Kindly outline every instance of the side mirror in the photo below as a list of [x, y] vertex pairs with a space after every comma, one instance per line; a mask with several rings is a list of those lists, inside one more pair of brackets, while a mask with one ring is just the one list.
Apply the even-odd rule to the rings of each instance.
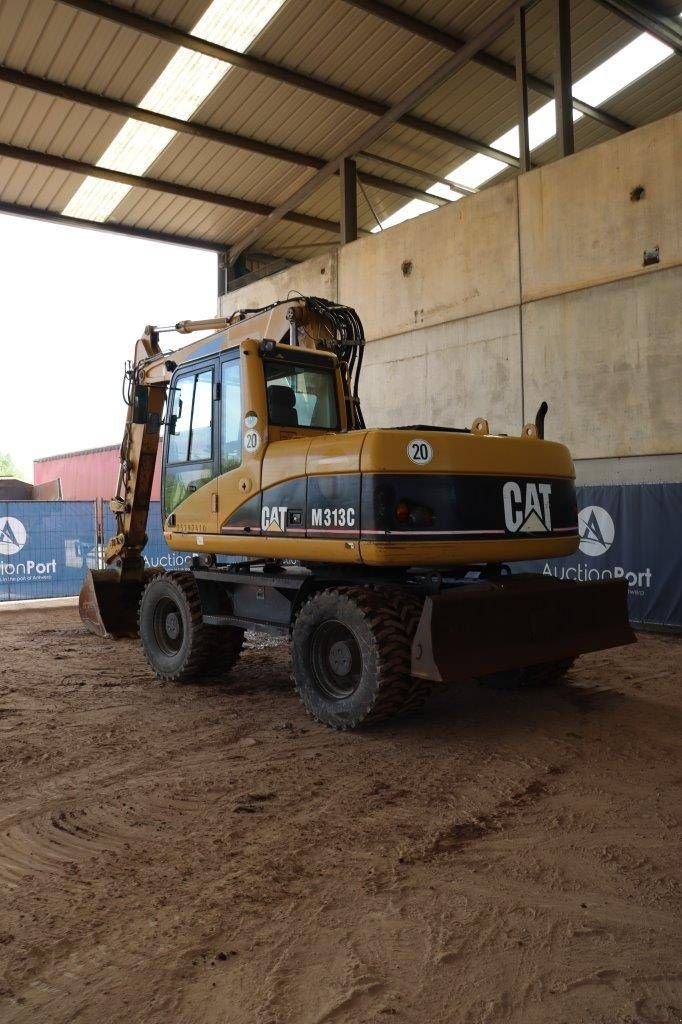
[[[182, 398], [178, 397], [176, 402], [171, 399], [177, 394], [178, 388], [171, 388], [171, 395], [169, 398], [167, 408], [168, 413], [166, 423], [169, 435], [176, 435], [177, 420], [182, 416], [183, 403]], [[172, 412], [171, 408], [177, 404], [177, 412]]]

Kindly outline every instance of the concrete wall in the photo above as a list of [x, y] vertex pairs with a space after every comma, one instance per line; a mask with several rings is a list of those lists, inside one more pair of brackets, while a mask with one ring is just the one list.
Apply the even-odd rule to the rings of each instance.
[[[516, 433], [544, 398], [551, 404], [546, 433], [568, 443], [578, 463], [584, 459], [585, 481], [649, 477], [672, 480], [682, 472], [682, 420], [680, 406], [682, 363], [682, 114], [675, 115], [383, 232], [322, 255], [223, 298], [223, 310], [263, 304], [294, 290], [326, 296], [353, 305], [362, 317], [368, 338], [362, 396], [367, 422], [381, 425], [434, 422], [452, 426], [468, 425], [477, 415], [487, 416], [494, 430]], [[643, 267], [643, 252], [659, 246], [660, 263]], [[638, 203], [630, 198], [636, 185], [646, 190]]]

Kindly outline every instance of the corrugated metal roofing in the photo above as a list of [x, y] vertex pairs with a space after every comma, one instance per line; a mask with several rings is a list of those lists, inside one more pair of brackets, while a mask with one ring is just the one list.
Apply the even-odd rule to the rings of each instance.
[[[249, 53], [391, 105], [448, 59], [448, 50], [340, 0], [288, 0], [251, 46]], [[52, 0], [0, 0], [0, 64], [137, 105], [176, 51], [174, 45]], [[329, 160], [375, 119], [373, 114], [233, 66], [193, 117], [198, 122]], [[147, 171], [146, 176], [277, 206], [314, 173], [311, 169], [178, 133]], [[0, 142], [95, 164], [124, 123], [123, 117], [0, 82]], [[471, 62], [411, 112], [433, 123], [489, 144], [517, 122], [514, 83]], [[123, 226], [229, 245], [260, 223], [259, 216], [133, 187], [108, 219]], [[0, 160], [0, 202], [60, 213], [83, 181], [83, 175], [44, 167], [2, 156]], [[574, 0], [572, 7], [573, 75], [578, 79], [638, 35], [638, 30], [590, 0]], [[682, 61], [673, 58], [606, 103], [604, 108], [636, 126], [682, 108]], [[397, 124], [372, 146], [373, 152], [440, 176], [471, 155], [469, 150]], [[394, 7], [456, 36], [469, 39], [507, 6], [504, 0], [391, 0]], [[553, 46], [551, 5], [539, 2], [528, 14], [528, 60], [531, 73], [551, 81]], [[209, 5], [208, 0], [118, 0], [121, 6], [188, 32]], [[272, 254], [308, 255], [305, 247], [335, 240], [327, 233], [282, 221], [267, 232], [257, 247]], [[359, 198], [359, 225], [366, 231], [405, 203], [405, 198], [365, 184]], [[330, 180], [299, 207], [297, 211], [335, 222], [339, 216], [338, 184]], [[421, 176], [360, 159], [360, 168], [422, 190], [428, 183]], [[612, 130], [586, 117], [576, 125], [576, 149], [611, 137]], [[508, 31], [486, 49], [509, 63], [514, 61], [514, 35]], [[538, 163], [554, 158], [556, 145], [550, 141], [532, 155]], [[546, 103], [546, 97], [530, 93], [531, 111]], [[676, 14], [674, 3], [664, 7]]]

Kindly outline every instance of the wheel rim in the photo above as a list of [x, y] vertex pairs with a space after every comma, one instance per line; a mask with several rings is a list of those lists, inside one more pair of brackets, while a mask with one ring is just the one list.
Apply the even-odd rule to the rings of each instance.
[[154, 611], [153, 620], [153, 630], [155, 639], [159, 648], [164, 654], [172, 656], [178, 653], [182, 647], [184, 638], [184, 626], [181, 611], [177, 603], [169, 598], [162, 598], [158, 602]]
[[311, 669], [318, 689], [328, 698], [334, 700], [342, 700], [351, 696], [359, 686], [362, 676], [362, 658], [358, 642], [351, 630], [338, 620], [327, 620], [317, 626], [311, 638]]

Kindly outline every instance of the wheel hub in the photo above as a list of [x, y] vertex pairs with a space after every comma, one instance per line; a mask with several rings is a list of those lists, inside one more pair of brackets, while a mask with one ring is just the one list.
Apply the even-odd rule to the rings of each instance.
[[172, 640], [177, 640], [180, 635], [181, 629], [181, 624], [177, 612], [172, 611], [166, 616], [165, 629], [168, 637]]
[[312, 670], [317, 686], [327, 699], [344, 700], [353, 694], [360, 682], [362, 675], [362, 655], [355, 635], [345, 624], [337, 620], [326, 620], [317, 626], [311, 638], [310, 659]]
[[175, 601], [167, 597], [162, 597], [154, 609], [152, 624], [155, 640], [161, 652], [167, 656], [173, 656], [181, 650], [184, 640], [184, 628], [181, 610]]
[[339, 640], [331, 645], [329, 652], [329, 660], [330, 666], [334, 673], [339, 676], [347, 676], [351, 670], [352, 660], [352, 654], [348, 642], [344, 640]]

